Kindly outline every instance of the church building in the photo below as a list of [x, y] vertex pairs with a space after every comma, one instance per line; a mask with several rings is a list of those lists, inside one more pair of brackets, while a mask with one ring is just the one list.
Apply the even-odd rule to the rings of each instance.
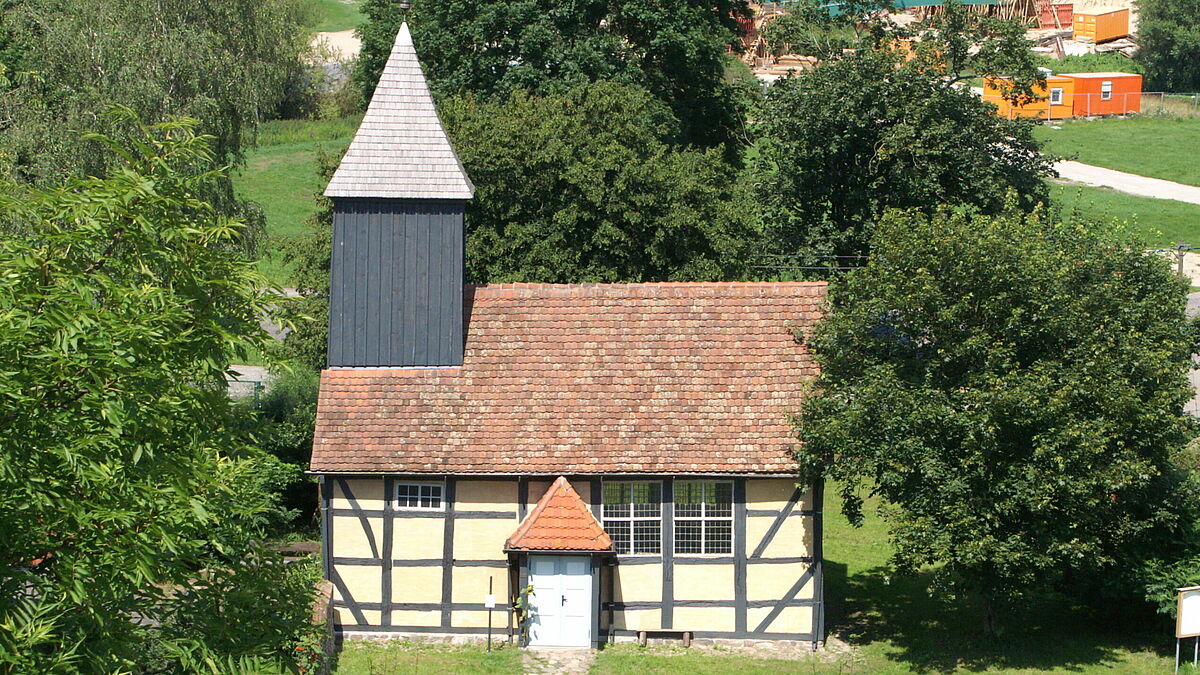
[[790, 419], [819, 370], [800, 335], [820, 319], [827, 291], [824, 282], [788, 282], [464, 285], [464, 208], [475, 192], [439, 120], [406, 25], [402, 26], [362, 124], [325, 192], [335, 203], [327, 367], [322, 373], [311, 469], [320, 480], [324, 571], [335, 587], [336, 628], [345, 636], [481, 636], [490, 629], [523, 645], [585, 646], [650, 637], [720, 641], [784, 640], [819, 643], [824, 640], [821, 529], [822, 487], [797, 483]]

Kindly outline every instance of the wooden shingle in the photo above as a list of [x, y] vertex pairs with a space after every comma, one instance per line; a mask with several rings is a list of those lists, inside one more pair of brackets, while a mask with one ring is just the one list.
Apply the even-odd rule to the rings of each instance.
[[474, 187], [457, 158], [438, 116], [414, 48], [408, 25], [403, 23], [359, 129], [325, 191], [325, 195], [332, 198], [376, 198], [465, 200], [473, 197]]

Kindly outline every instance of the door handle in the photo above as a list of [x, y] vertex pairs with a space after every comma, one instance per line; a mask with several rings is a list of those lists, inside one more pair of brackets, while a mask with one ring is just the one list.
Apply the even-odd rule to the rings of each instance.
[[566, 600], [565, 595], [561, 596], [561, 604], [564, 605]]

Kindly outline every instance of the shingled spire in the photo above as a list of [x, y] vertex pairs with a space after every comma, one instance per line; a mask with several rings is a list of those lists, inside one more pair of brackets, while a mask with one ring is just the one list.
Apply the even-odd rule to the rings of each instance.
[[325, 195], [332, 198], [375, 198], [468, 200], [474, 195], [474, 187], [462, 167], [441, 124], [415, 51], [407, 23], [401, 27], [359, 129], [325, 191]]
[[328, 363], [330, 367], [448, 366], [462, 364], [463, 211], [474, 190], [440, 122], [407, 27], [402, 25], [360, 127], [324, 193], [334, 201]]

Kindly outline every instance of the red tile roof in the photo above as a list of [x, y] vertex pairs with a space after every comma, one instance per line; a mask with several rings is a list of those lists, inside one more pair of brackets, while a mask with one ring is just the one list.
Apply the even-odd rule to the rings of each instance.
[[812, 326], [821, 316], [827, 286], [824, 282], [748, 282], [567, 285], [513, 284], [466, 288], [465, 307], [467, 330], [462, 367], [325, 370], [322, 376], [311, 467], [317, 472], [589, 474], [598, 473], [785, 473], [793, 470], [794, 435], [785, 415], [798, 409], [804, 385], [818, 374], [808, 349], [794, 338], [794, 331]]
[[560, 476], [550, 487], [514, 533], [505, 543], [505, 550], [536, 551], [612, 551], [612, 540], [565, 477]]

